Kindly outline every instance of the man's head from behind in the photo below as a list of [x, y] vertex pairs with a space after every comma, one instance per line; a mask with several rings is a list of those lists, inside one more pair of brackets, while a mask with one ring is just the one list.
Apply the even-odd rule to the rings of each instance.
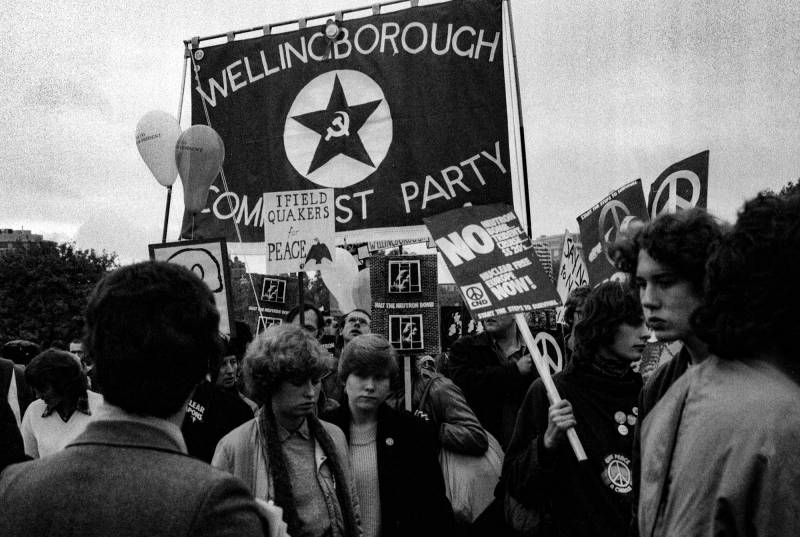
[[658, 217], [637, 234], [632, 246], [624, 255], [625, 261], [622, 265], [634, 276], [633, 280], [638, 288], [646, 322], [658, 339], [668, 341], [688, 338], [693, 332], [690, 321], [692, 313], [702, 304], [702, 287], [705, 274], [705, 263], [712, 248], [722, 235], [722, 226], [710, 215], [702, 209], [690, 209], [673, 214], [664, 214]]
[[90, 297], [86, 315], [87, 350], [95, 361], [99, 383], [108, 402], [132, 413], [166, 418], [180, 411], [193, 388], [205, 375], [209, 362], [219, 354], [218, 331], [219, 317], [212, 294], [206, 285], [190, 271], [176, 264], [152, 261], [122, 267], [106, 275], [98, 284]]

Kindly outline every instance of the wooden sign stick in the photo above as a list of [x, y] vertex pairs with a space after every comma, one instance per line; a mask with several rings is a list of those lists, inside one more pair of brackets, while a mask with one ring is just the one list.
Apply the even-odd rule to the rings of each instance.
[[[550, 374], [550, 370], [545, 360], [539, 352], [538, 348], [535, 344], [533, 336], [523, 314], [519, 313], [515, 315], [516, 324], [531, 355], [535, 366], [539, 375], [543, 382], [551, 405], [562, 400], [560, 396]], [[587, 460], [587, 456], [574, 428], [569, 428], [566, 433], [570, 444], [579, 462]]]

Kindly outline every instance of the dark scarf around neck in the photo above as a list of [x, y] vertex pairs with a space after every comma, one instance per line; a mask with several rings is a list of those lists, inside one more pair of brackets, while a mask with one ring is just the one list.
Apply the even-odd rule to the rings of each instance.
[[[289, 534], [300, 537], [305, 536], [296, 507], [288, 466], [278, 433], [278, 424], [269, 401], [261, 409], [259, 421], [266, 440], [266, 446], [261, 445], [265, 452], [264, 457], [268, 462], [274, 482], [275, 503], [284, 510]], [[353, 503], [344, 470], [341, 465], [332, 439], [316, 416], [308, 415], [307, 420], [311, 435], [321, 446], [326, 456], [334, 477], [336, 494], [344, 522], [345, 537], [358, 537], [360, 533], [359, 524], [355, 514]], [[332, 520], [332, 525], [337, 522]]]

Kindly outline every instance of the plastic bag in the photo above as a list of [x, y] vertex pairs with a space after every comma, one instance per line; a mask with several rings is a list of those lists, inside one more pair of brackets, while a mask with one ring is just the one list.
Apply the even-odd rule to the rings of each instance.
[[504, 455], [499, 443], [492, 435], [487, 432], [489, 445], [483, 456], [464, 455], [442, 448], [439, 458], [444, 478], [447, 496], [451, 503], [456, 520], [472, 523], [489, 505], [494, 499], [494, 491], [500, 477]]

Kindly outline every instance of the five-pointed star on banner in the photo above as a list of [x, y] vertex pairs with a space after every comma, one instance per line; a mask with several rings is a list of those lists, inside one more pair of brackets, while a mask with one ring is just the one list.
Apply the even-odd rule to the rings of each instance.
[[326, 109], [293, 116], [292, 118], [321, 136], [308, 171], [308, 175], [325, 164], [337, 155], [342, 154], [358, 161], [374, 167], [373, 163], [362, 142], [358, 132], [382, 101], [378, 100], [356, 105], [349, 105], [338, 77], [336, 74], [330, 99]]

